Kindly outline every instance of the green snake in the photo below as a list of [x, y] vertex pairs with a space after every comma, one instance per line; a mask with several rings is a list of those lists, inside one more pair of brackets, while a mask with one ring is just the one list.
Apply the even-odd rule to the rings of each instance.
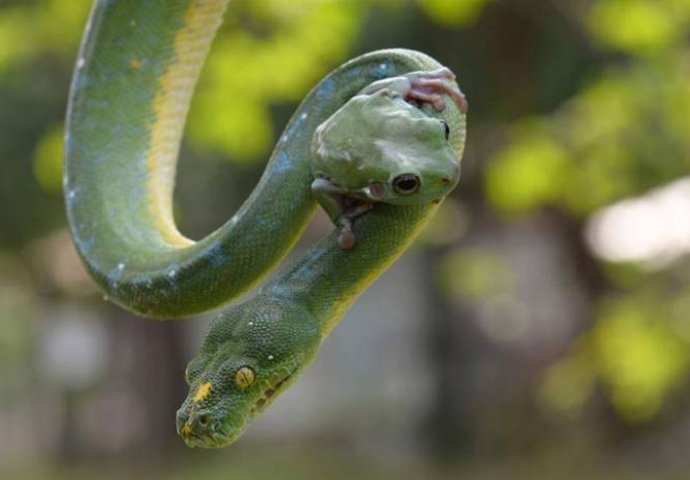
[[177, 156], [189, 104], [201, 67], [229, 0], [96, 0], [86, 28], [71, 87], [65, 143], [64, 193], [71, 234], [84, 266], [110, 300], [142, 316], [165, 318], [186, 316], [211, 309], [233, 299], [261, 281], [288, 252], [304, 230], [319, 202], [335, 222], [334, 232], [310, 248], [305, 255], [263, 285], [255, 296], [222, 312], [213, 321], [197, 357], [190, 362], [185, 375], [191, 391], [177, 414], [177, 430], [189, 446], [218, 447], [231, 443], [310, 363], [322, 342], [353, 302], [408, 246], [457, 182], [465, 135], [466, 104], [449, 71], [423, 53], [399, 49], [377, 51], [353, 59], [334, 70], [310, 91], [289, 122], [252, 194], [230, 220], [203, 239], [194, 241], [179, 233], [172, 216], [172, 198]]

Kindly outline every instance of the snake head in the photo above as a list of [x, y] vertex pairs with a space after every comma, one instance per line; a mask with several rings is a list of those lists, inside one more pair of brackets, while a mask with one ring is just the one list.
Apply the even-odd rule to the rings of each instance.
[[259, 295], [248, 302], [235, 306], [219, 315], [212, 323], [198, 356], [187, 366], [186, 379], [190, 387], [189, 394], [177, 414], [177, 431], [189, 447], [216, 448], [226, 446], [238, 438], [252, 419], [263, 411], [289, 385], [293, 382], [313, 357], [321, 339], [316, 322], [306, 309], [284, 299]]

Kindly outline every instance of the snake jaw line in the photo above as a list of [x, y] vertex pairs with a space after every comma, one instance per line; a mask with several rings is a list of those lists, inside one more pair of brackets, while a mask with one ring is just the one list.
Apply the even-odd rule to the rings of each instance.
[[280, 392], [293, 375], [290, 373], [279, 381], [273, 385], [264, 390], [261, 395], [254, 403], [254, 406], [250, 410], [253, 416], [257, 415], [267, 407], [270, 403], [275, 395]]

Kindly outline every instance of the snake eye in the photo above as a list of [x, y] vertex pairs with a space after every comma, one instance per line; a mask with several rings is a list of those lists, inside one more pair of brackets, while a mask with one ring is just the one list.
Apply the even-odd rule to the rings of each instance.
[[254, 383], [255, 379], [255, 374], [254, 370], [249, 367], [244, 366], [237, 371], [235, 375], [235, 383], [237, 387], [243, 390], [249, 387]]
[[445, 120], [441, 120], [442, 127], [444, 131], [444, 135], [446, 140], [448, 140], [450, 135], [450, 129], [449, 125]]
[[398, 176], [393, 179], [393, 186], [395, 191], [403, 195], [409, 195], [414, 193], [418, 190], [420, 182], [418, 176], [411, 174], [403, 174]]

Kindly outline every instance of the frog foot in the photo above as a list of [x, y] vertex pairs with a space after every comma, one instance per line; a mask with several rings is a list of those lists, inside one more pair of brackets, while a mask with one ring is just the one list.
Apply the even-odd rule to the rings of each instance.
[[373, 204], [355, 197], [343, 196], [340, 199], [342, 207], [342, 212], [335, 222], [337, 226], [341, 226], [337, 241], [339, 247], [343, 250], [351, 250], [355, 247], [357, 242], [353, 229], [353, 225], [354, 219], [363, 215], [373, 208]]
[[345, 251], [351, 250], [355, 247], [356, 243], [356, 237], [353, 231], [352, 226], [352, 219], [347, 218], [342, 221], [341, 228], [337, 238], [337, 243], [340, 248]]
[[466, 115], [468, 108], [468, 103], [463, 93], [458, 89], [448, 84], [446, 80], [455, 80], [455, 76], [447, 67], [428, 72], [415, 72], [408, 77], [410, 84], [409, 90], [405, 94], [405, 100], [429, 103], [438, 111], [443, 111], [445, 108], [445, 103], [440, 94], [446, 94], [452, 98], [461, 112]]
[[364, 214], [373, 208], [373, 204], [370, 199], [362, 195], [355, 194], [325, 178], [316, 178], [313, 182], [311, 188], [317, 200], [329, 216], [340, 231], [338, 235], [337, 242], [338, 246], [345, 251], [353, 249], [356, 244], [356, 237], [352, 228], [354, 219]]

